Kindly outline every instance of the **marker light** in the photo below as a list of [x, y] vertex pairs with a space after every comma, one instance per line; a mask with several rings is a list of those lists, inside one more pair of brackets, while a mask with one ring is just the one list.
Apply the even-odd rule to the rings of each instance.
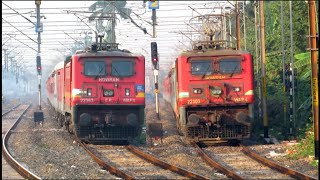
[[88, 88], [87, 91], [87, 96], [92, 96], [92, 88]]
[[131, 89], [127, 88], [125, 90], [125, 96], [130, 96], [130, 90]]

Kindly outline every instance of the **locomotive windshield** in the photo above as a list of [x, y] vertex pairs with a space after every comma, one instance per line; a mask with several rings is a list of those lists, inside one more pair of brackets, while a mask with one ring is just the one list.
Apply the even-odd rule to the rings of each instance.
[[102, 76], [106, 75], [105, 64], [105, 62], [103, 61], [86, 61], [84, 64], [84, 74], [88, 76]]
[[237, 59], [226, 59], [228, 60], [223, 59], [225, 60], [220, 60], [219, 63], [219, 72], [223, 74], [229, 74], [240, 73], [241, 71], [241, 61]]
[[208, 75], [212, 73], [212, 61], [208, 60], [202, 60], [198, 61], [198, 60], [196, 61], [192, 61], [191, 64], [191, 73], [194, 75]]
[[122, 61], [116, 60], [118, 61], [112, 61], [111, 68], [112, 69], [111, 72], [112, 76], [120, 77], [131, 76], [133, 75], [133, 62], [131, 61]]

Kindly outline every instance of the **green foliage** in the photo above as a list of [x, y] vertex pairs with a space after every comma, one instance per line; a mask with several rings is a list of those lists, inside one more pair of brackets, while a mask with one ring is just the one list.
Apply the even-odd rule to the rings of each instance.
[[98, 0], [98, 1], [93, 3], [89, 8], [90, 11], [93, 11], [89, 18], [89, 22], [94, 22], [92, 21], [96, 20], [96, 27], [98, 32], [103, 32], [107, 35], [104, 37], [103, 42], [111, 42], [112, 26], [111, 20], [108, 20], [107, 24], [104, 27], [103, 23], [104, 19], [107, 19], [104, 17], [111, 17], [111, 13], [114, 11], [119, 13], [121, 18], [128, 19], [132, 10], [129, 8], [125, 8], [126, 2], [127, 1], [117, 1]]
[[[284, 121], [284, 116], [288, 117], [288, 114], [284, 114], [284, 105], [285, 95], [283, 91], [283, 63], [288, 64], [291, 62], [290, 25], [289, 1], [282, 1], [283, 5], [283, 23], [281, 20], [281, 1], [264, 1], [265, 41], [265, 46], [266, 54], [274, 54], [266, 57], [266, 66], [267, 90], [267, 106], [269, 125], [269, 129], [273, 129], [275, 136], [282, 136], [277, 132], [288, 129], [288, 125]], [[309, 102], [311, 92], [310, 77], [311, 71], [309, 53], [305, 53], [308, 46], [308, 41], [307, 36], [309, 32], [308, 7], [308, 4], [303, 1], [292, 1], [292, 5], [293, 53], [295, 56], [295, 66], [297, 69], [297, 81], [295, 84], [297, 88], [295, 92], [296, 108], [296, 129], [301, 129], [305, 126], [311, 116], [311, 107]], [[257, 34], [259, 43], [259, 26], [255, 27], [255, 22], [254, 11], [255, 4], [253, 2], [249, 2], [246, 6], [245, 12], [247, 16], [246, 23], [246, 45], [247, 51], [253, 54], [255, 73], [259, 70], [260, 72], [260, 55], [256, 56], [256, 45], [255, 28], [258, 30]], [[285, 53], [283, 57], [281, 53], [274, 53], [282, 50], [282, 37]], [[260, 74], [255, 74], [256, 81], [259, 81]], [[260, 52], [260, 45], [258, 42], [257, 51]], [[286, 103], [289, 104], [289, 97], [287, 94]], [[242, 48], [244, 48], [244, 42], [242, 39]], [[284, 34], [282, 34], [282, 23], [283, 25], [283, 30]], [[257, 100], [260, 98], [256, 97], [254, 98]], [[287, 110], [290, 108], [287, 105]], [[243, 38], [243, 32], [241, 36]], [[259, 21], [257, 20], [257, 25]]]
[[[299, 159], [304, 158], [314, 157], [315, 153], [314, 141], [313, 124], [311, 123], [309, 124], [307, 124], [306, 128], [301, 130], [298, 137], [299, 139], [299, 144], [295, 146], [294, 146], [290, 149], [295, 151], [293, 151], [294, 153], [290, 155], [289, 154], [289, 158], [295, 159]], [[318, 162], [314, 160], [311, 163], [311, 165], [316, 166], [318, 166]]]

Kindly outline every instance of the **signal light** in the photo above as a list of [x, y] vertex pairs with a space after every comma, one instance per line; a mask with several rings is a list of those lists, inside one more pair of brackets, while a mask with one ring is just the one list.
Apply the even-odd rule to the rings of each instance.
[[151, 42], [151, 57], [152, 63], [154, 67], [154, 69], [158, 69], [158, 58], [157, 43], [155, 42]]
[[41, 57], [39, 56], [36, 57], [36, 62], [38, 75], [39, 75], [43, 74], [41, 72], [42, 67], [41, 69]]

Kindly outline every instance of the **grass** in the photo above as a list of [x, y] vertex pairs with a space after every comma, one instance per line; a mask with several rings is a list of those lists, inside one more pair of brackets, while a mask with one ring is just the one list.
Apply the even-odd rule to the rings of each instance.
[[315, 154], [314, 135], [313, 124], [308, 124], [304, 132], [305, 133], [300, 134], [298, 138], [298, 144], [294, 146], [292, 146], [291, 151], [292, 149], [293, 153], [289, 155], [289, 158], [295, 159], [308, 158], [312, 158], [310, 165], [317, 167], [318, 165], [318, 160], [315, 160]]

